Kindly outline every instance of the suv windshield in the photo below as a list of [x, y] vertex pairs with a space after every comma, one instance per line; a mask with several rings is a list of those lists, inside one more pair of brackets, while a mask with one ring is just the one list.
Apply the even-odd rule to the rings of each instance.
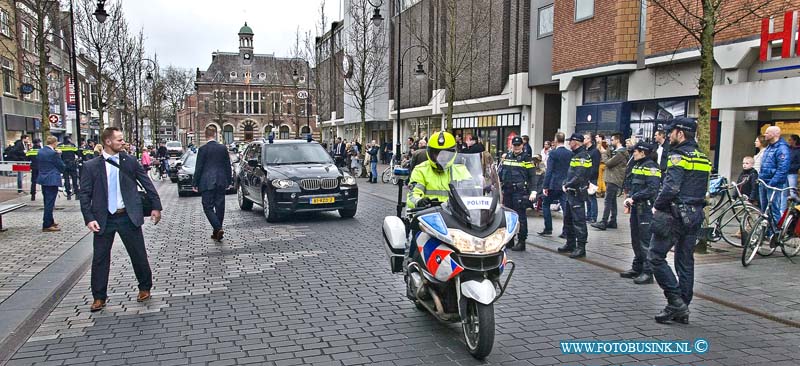
[[331, 157], [328, 154], [320, 145], [313, 143], [293, 143], [289, 144], [264, 144], [264, 165], [308, 164], [325, 164], [332, 163]]

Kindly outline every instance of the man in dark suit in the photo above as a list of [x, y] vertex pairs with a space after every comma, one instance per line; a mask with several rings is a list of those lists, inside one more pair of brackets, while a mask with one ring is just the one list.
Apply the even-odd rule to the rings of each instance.
[[667, 162], [669, 154], [670, 148], [666, 134], [663, 129], [656, 130], [655, 139], [658, 146], [656, 150], [656, 155], [657, 159], [656, 161], [659, 166], [662, 173], [662, 177], [666, 175], [663, 174], [667, 168]]
[[152, 275], [148, 260], [141, 227], [144, 222], [143, 206], [136, 185], [142, 185], [152, 206], [151, 221], [156, 224], [160, 221], [162, 208], [159, 196], [146, 172], [136, 159], [123, 151], [125, 144], [122, 132], [117, 127], [108, 127], [101, 133], [100, 140], [103, 144], [103, 154], [85, 163], [81, 172], [81, 185], [79, 193], [82, 214], [87, 227], [94, 233], [91, 278], [92, 295], [94, 300], [90, 308], [92, 312], [100, 310], [106, 306], [108, 281], [112, 244], [118, 232], [129, 255], [138, 283], [139, 292], [136, 300], [140, 303], [149, 299], [152, 286]]
[[335, 146], [334, 144], [333, 154], [337, 167], [344, 167], [346, 159], [346, 144], [343, 142], [341, 137], [338, 137]]
[[565, 135], [562, 131], [555, 134], [553, 150], [549, 153], [543, 185], [543, 192], [545, 196], [542, 203], [542, 209], [545, 227], [542, 231], [537, 233], [539, 236], [551, 235], [553, 230], [552, 223], [552, 215], [550, 205], [557, 201], [562, 203], [563, 208], [565, 205], [562, 188], [565, 182], [573, 153], [564, 146], [565, 140]]
[[[30, 148], [30, 137], [27, 135], [22, 135], [19, 140], [15, 141], [11, 150], [8, 157], [12, 161], [25, 161], [27, 152]], [[20, 171], [17, 174], [17, 183], [18, 193], [23, 193], [22, 186], [23, 188], [23, 181], [24, 173]]]
[[199, 149], [193, 180], [193, 190], [201, 192], [203, 209], [206, 216], [213, 229], [211, 238], [219, 242], [223, 237], [224, 232], [222, 228], [225, 210], [225, 192], [232, 184], [232, 176], [230, 158], [225, 146], [215, 141], [216, 131], [211, 129], [206, 129], [205, 134], [208, 142]]
[[60, 156], [61, 152], [56, 150], [58, 139], [54, 136], [48, 136], [46, 140], [46, 146], [41, 149], [37, 155], [38, 175], [36, 183], [41, 184], [44, 202], [44, 210], [42, 232], [56, 232], [61, 230], [54, 221], [53, 214], [55, 202], [58, 193], [58, 189], [62, 184], [62, 174], [65, 170], [65, 165]]

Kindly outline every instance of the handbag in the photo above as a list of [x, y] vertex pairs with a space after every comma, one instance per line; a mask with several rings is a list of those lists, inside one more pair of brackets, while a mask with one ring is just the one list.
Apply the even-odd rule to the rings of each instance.
[[151, 216], [152, 209], [152, 205], [151, 201], [147, 195], [146, 191], [140, 182], [129, 172], [121, 168], [120, 165], [109, 158], [104, 160], [112, 165], [116, 167], [127, 176], [135, 181], [139, 189], [137, 191], [140, 197], [142, 208], [143, 216], [147, 217]]

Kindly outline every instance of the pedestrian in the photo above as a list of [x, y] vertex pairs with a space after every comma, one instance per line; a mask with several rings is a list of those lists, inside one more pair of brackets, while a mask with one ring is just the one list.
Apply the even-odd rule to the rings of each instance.
[[573, 153], [569, 166], [567, 177], [562, 188], [566, 197], [566, 206], [562, 204], [564, 215], [564, 225], [566, 229], [566, 244], [556, 250], [560, 253], [570, 252], [569, 258], [580, 258], [586, 256], [586, 244], [588, 238], [586, 212], [586, 203], [588, 199], [588, 189], [592, 175], [592, 158], [587, 151], [585, 144], [586, 137], [576, 133], [570, 137], [570, 147]]
[[108, 301], [107, 292], [112, 246], [115, 237], [118, 233], [129, 255], [132, 266], [138, 282], [137, 303], [146, 301], [151, 298], [152, 276], [141, 227], [144, 222], [142, 196], [138, 193], [137, 186], [144, 188], [151, 209], [150, 216], [153, 223], [158, 224], [161, 218], [161, 204], [159, 195], [143, 167], [132, 157], [123, 152], [124, 142], [123, 134], [118, 127], [108, 127], [99, 135], [103, 146], [102, 157], [95, 158], [84, 165], [81, 174], [82, 187], [79, 195], [81, 210], [86, 226], [93, 234], [93, 253], [91, 275], [91, 285], [93, 301], [90, 307], [91, 312], [102, 310]]
[[393, 147], [391, 139], [390, 141], [386, 142], [385, 145], [385, 150], [384, 148], [386, 158], [385, 163], [385, 164], [389, 164], [392, 160], [393, 156]]
[[756, 150], [756, 154], [753, 156], [754, 160], [754, 164], [753, 166], [756, 171], [760, 172], [764, 150], [768, 144], [767, 143], [764, 135], [758, 135], [754, 142], [754, 146]]
[[61, 151], [57, 150], [58, 140], [55, 136], [48, 136], [45, 141], [45, 146], [38, 152], [37, 157], [38, 172], [37, 183], [42, 186], [42, 190], [44, 202], [44, 208], [42, 232], [55, 232], [60, 230], [58, 225], [54, 220], [53, 214], [55, 202], [58, 194], [58, 187], [62, 186], [61, 176], [65, 169], [64, 163], [60, 156]]
[[[703, 209], [711, 165], [706, 155], [699, 151], [695, 136], [698, 122], [689, 118], [677, 118], [668, 126], [670, 146], [668, 166], [662, 185], [654, 203], [653, 216], [651, 223], [651, 250], [649, 258], [656, 280], [664, 293], [668, 304], [655, 318], [656, 322], [663, 323], [674, 320], [686, 324], [689, 320], [689, 305], [693, 297], [694, 265], [693, 251], [697, 241], [697, 235], [704, 218]], [[678, 275], [677, 280], [666, 260], [667, 255], [674, 246], [674, 264]]]
[[625, 187], [628, 193], [624, 203], [625, 207], [630, 209], [631, 244], [634, 256], [630, 270], [620, 273], [620, 277], [624, 278], [633, 279], [635, 284], [646, 284], [653, 283], [652, 267], [648, 259], [651, 235], [650, 224], [652, 217], [652, 207], [661, 182], [661, 171], [657, 164], [651, 157], [654, 146], [640, 141], [633, 149], [633, 164], [629, 175], [625, 177]]
[[750, 156], [745, 156], [742, 161], [742, 171], [737, 179], [738, 190], [734, 190], [734, 199], [740, 194], [745, 197], [745, 199], [754, 204], [757, 204], [758, 188], [759, 184], [758, 183], [759, 176], [758, 172], [754, 167], [754, 158]]
[[67, 196], [67, 200], [71, 200], [74, 192], [75, 195], [79, 190], [79, 182], [78, 178], [79, 162], [78, 147], [70, 141], [69, 137], [65, 137], [62, 143], [57, 148], [62, 151], [61, 157], [65, 164], [65, 170], [63, 176], [64, 182], [64, 186]]
[[39, 173], [38, 162], [37, 158], [39, 150], [42, 148], [40, 139], [36, 138], [33, 141], [33, 146], [26, 154], [27, 159], [30, 161], [31, 173], [31, 178], [30, 180], [31, 184], [30, 191], [31, 197], [31, 201], [35, 201], [36, 191], [37, 182]]
[[342, 168], [346, 166], [345, 162], [347, 147], [343, 141], [341, 137], [338, 137], [335, 145], [334, 146], [333, 154], [335, 161], [336, 167]]
[[485, 147], [477, 141], [477, 139], [471, 134], [467, 134], [465, 140], [465, 147], [461, 152], [467, 154], [476, 153], [480, 153], [484, 151]]
[[600, 153], [596, 146], [594, 133], [588, 132], [583, 135], [583, 145], [586, 151], [590, 155], [592, 166], [589, 175], [589, 181], [590, 185], [588, 190], [586, 218], [588, 222], [594, 223], [597, 221], [598, 211], [596, 192], [598, 188], [599, 168], [601, 160]]
[[224, 232], [223, 225], [225, 210], [225, 191], [233, 185], [230, 159], [227, 148], [216, 141], [216, 131], [212, 129], [205, 129], [205, 136], [207, 140], [205, 145], [201, 146], [198, 152], [193, 180], [193, 191], [201, 193], [203, 210], [213, 230], [211, 238], [218, 242], [222, 241]]
[[[544, 229], [536, 234], [542, 236], [547, 236], [551, 235], [553, 231], [552, 216], [552, 205], [563, 201], [563, 193], [562, 188], [566, 179], [570, 163], [573, 153], [564, 146], [565, 140], [565, 136], [563, 132], [556, 132], [553, 142], [555, 146], [548, 156], [543, 184], [542, 188], [544, 196], [542, 203], [542, 210], [544, 221]], [[562, 228], [562, 233], [559, 237], [566, 238], [565, 232], [567, 228]]]
[[377, 183], [377, 179], [378, 175], [377, 171], [378, 159], [378, 154], [381, 152], [376, 141], [373, 139], [370, 145], [368, 145], [368, 150], [367, 150], [370, 163], [370, 168], [371, 172], [370, 183]]
[[[781, 136], [781, 129], [777, 126], [769, 126], [765, 132], [765, 139], [768, 145], [764, 150], [759, 175], [761, 180], [771, 187], [782, 189], [787, 187], [791, 153], [790, 148], [787, 143]], [[760, 208], [764, 213], [768, 209], [772, 209], [774, 223], [777, 224], [785, 207], [786, 195], [781, 195], [773, 200], [771, 208], [766, 207], [772, 190], [762, 185], [759, 190], [760, 196]], [[771, 226], [767, 226], [768, 234], [771, 234]]]
[[[657, 158], [656, 162], [659, 166], [662, 171], [662, 179], [665, 175], [663, 173], [667, 170], [667, 157], [669, 153], [670, 146], [667, 140], [666, 132], [662, 129], [658, 129], [655, 134], [655, 140], [658, 145], [656, 150]], [[637, 143], [634, 141], [634, 145]]]
[[417, 142], [417, 150], [413, 152], [409, 164], [409, 175], [413, 171], [414, 167], [428, 160], [427, 153], [427, 140], [422, 139]]
[[[11, 151], [13, 152], [9, 156], [10, 160], [19, 162], [27, 160], [26, 154], [30, 147], [30, 136], [23, 134], [20, 139], [15, 142]], [[17, 193], [23, 193], [23, 181], [24, 173], [21, 171], [17, 171]]]
[[142, 151], [141, 163], [145, 171], [149, 171], [150, 167], [152, 163], [152, 159], [149, 152], [149, 146]]
[[549, 140], [544, 142], [543, 147], [539, 155], [541, 156], [542, 160], [542, 167], [546, 169], [546, 165], [548, 160], [550, 151], [551, 151], [552, 147], [551, 140], [550, 142]]
[[790, 197], [796, 200], [797, 196], [798, 170], [800, 170], [800, 145], [800, 135], [792, 134], [787, 141], [790, 148], [790, 165], [787, 177], [788, 187], [792, 188], [789, 192]]
[[601, 146], [597, 148], [602, 152], [602, 163], [605, 165], [604, 178], [606, 189], [603, 215], [600, 221], [591, 225], [600, 230], [605, 230], [608, 228], [617, 229], [617, 197], [620, 193], [626, 176], [626, 169], [629, 158], [628, 153], [622, 142], [622, 135], [619, 133], [614, 133], [611, 138], [612, 147], [607, 149]]
[[82, 163], [90, 160], [95, 157], [94, 156], [94, 145], [93, 141], [89, 140], [85, 140], [84, 145], [80, 148], [79, 152]]
[[165, 142], [161, 141], [157, 150], [157, 159], [160, 165], [159, 164], [162, 178], [169, 173], [169, 165], [168, 161], [169, 157], [168, 154], [168, 150], [165, 145]]
[[519, 216], [520, 227], [517, 236], [517, 243], [511, 247], [511, 251], [524, 251], [528, 232], [526, 211], [530, 204], [535, 198], [535, 193], [532, 192], [534, 184], [535, 172], [531, 156], [524, 152], [523, 139], [517, 136], [512, 139], [512, 151], [508, 152], [503, 158], [499, 168], [498, 176], [502, 185], [503, 201], [503, 205], [515, 211]]
[[461, 153], [463, 149], [467, 148], [466, 147], [466, 145], [463, 140], [461, 134], [457, 134], [456, 137], [456, 149], [458, 153]]
[[534, 155], [530, 144], [530, 140], [528, 135], [522, 135], [523, 145], [523, 151], [527, 154], [532, 157]]

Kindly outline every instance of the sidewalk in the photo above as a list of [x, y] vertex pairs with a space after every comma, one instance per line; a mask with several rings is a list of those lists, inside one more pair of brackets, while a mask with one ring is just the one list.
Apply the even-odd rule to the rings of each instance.
[[[792, 263], [778, 251], [770, 257], [757, 257], [749, 267], [743, 267], [740, 262], [741, 250], [721, 241], [710, 245], [709, 254], [695, 254], [695, 296], [781, 322], [796, 326], [800, 325], [800, 283], [796, 276], [800, 270], [800, 263]], [[631, 248], [629, 215], [623, 214], [621, 202], [619, 199], [620, 214], [618, 218], [618, 228], [601, 231], [589, 226], [589, 236], [586, 262], [620, 272], [629, 269], [634, 255]], [[529, 209], [528, 220], [529, 235], [527, 241], [530, 246], [554, 252], [556, 248], [564, 244], [564, 240], [557, 237], [561, 230], [561, 217], [559, 213], [554, 213], [554, 235], [545, 237], [536, 235], [544, 226], [542, 217], [533, 215]], [[396, 187], [389, 184], [369, 184], [364, 180], [359, 180], [360, 191], [381, 196], [392, 201], [396, 201]], [[602, 217], [603, 199], [598, 199], [599, 212]], [[672, 254], [667, 258], [674, 271]], [[629, 281], [620, 277], [619, 281]], [[800, 262], [799, 256], [795, 261]]]

